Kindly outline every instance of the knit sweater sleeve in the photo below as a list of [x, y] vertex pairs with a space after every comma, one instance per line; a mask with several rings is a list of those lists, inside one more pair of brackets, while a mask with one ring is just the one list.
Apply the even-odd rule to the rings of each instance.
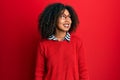
[[45, 70], [44, 72], [45, 68], [44, 70], [45, 62], [44, 54], [43, 47], [41, 44], [41, 42], [38, 47], [37, 56], [37, 62], [36, 60], [37, 64], [36, 62], [35, 76], [35, 80], [43, 80], [44, 74]]
[[86, 64], [86, 60], [84, 50], [83, 43], [80, 39], [79, 41], [78, 46], [78, 60], [79, 74], [79, 79], [82, 80], [89, 80], [88, 75], [88, 70]]

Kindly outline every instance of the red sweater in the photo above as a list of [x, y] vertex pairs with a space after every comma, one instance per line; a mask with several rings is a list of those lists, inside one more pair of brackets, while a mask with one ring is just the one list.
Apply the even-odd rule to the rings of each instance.
[[85, 64], [85, 60], [83, 48], [81, 40], [78, 37], [71, 35], [71, 39], [70, 42], [66, 41], [67, 40], [62, 41], [46, 40], [41, 40], [38, 48], [37, 62], [35, 76], [35, 80], [88, 80], [88, 73], [87, 68]]

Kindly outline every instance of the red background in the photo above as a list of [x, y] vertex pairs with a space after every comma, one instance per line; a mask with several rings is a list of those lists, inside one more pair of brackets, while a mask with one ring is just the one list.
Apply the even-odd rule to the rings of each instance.
[[[90, 80], [120, 80], [120, 57], [119, 59], [120, 53], [120, 49], [119, 51], [120, 45], [120, 36], [119, 32], [120, 26], [119, 22], [120, 16], [119, 17], [120, 11], [119, 7], [120, 1], [118, 0], [63, 0], [59, 1], [62, 2], [66, 4], [69, 4], [74, 7], [78, 14], [80, 20], [80, 24], [76, 34], [77, 35], [82, 38], [84, 42], [87, 60], [87, 64], [89, 69], [89, 72]], [[0, 80], [33, 80], [34, 78], [35, 63], [36, 57], [36, 52], [39, 36], [37, 30], [37, 22], [38, 14], [43, 10], [46, 5], [53, 2], [57, 2], [59, 0], [46, 0], [48, 1], [42, 0], [1, 0], [0, 3], [0, 55]]]

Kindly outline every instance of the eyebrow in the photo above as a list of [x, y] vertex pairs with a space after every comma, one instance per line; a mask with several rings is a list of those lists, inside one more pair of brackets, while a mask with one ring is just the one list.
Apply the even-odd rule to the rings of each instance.
[[70, 14], [67, 15], [63, 13], [60, 15], [71, 16]]

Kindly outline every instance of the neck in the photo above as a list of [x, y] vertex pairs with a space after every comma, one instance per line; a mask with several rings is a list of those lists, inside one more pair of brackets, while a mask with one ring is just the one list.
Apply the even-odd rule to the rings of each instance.
[[66, 34], [66, 32], [58, 31], [56, 31], [55, 36], [58, 40], [58, 41], [62, 41]]

